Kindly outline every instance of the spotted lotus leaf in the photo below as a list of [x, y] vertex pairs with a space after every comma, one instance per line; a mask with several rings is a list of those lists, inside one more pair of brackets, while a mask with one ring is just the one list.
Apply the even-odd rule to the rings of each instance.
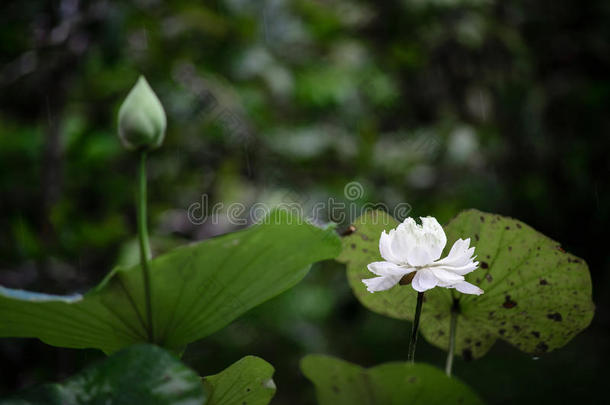
[[[459, 311], [456, 338], [456, 352], [466, 359], [482, 357], [497, 339], [503, 339], [526, 353], [540, 355], [565, 345], [577, 334], [589, 325], [594, 314], [589, 270], [584, 260], [564, 251], [559, 244], [519, 220], [474, 210], [468, 210], [459, 214], [444, 227], [448, 239], [443, 256], [458, 238], [471, 238], [481, 268], [465, 276], [466, 280], [479, 286], [486, 292], [479, 296], [461, 294], [455, 291], [437, 287], [426, 292], [420, 328], [424, 337], [432, 344], [446, 350], [448, 346], [451, 309], [454, 305]], [[346, 264], [349, 283], [360, 302], [371, 310], [390, 317], [409, 320], [413, 317], [417, 293], [408, 285], [400, 285], [386, 291], [369, 293], [360, 279], [372, 276], [365, 266], [371, 262], [381, 260], [378, 243], [381, 232], [396, 227], [398, 223], [385, 212], [377, 211], [367, 213], [354, 222], [351, 234], [343, 238], [343, 250], [338, 260]]]

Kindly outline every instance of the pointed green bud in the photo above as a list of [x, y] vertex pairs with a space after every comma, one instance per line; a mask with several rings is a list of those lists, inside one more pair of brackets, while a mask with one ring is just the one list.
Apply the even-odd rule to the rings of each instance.
[[165, 135], [166, 125], [166, 116], [162, 105], [158, 98], [144, 77], [141, 75], [136, 84], [131, 90], [121, 106], [119, 111], [118, 124], [119, 137], [124, 147], [129, 150], [148, 150], [158, 148], [162, 143]]

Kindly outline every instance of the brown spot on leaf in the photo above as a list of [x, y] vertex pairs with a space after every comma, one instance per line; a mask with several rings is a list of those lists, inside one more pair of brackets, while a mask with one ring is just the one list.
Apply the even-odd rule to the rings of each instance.
[[506, 295], [505, 297], [505, 301], [502, 306], [505, 308], [510, 309], [515, 307], [516, 305], [517, 307], [517, 302], [513, 301], [510, 296], [511, 295]]
[[519, 332], [521, 329], [522, 328], [518, 325], [513, 325], [513, 329], [517, 332]]
[[480, 262], [480, 267], [483, 269], [487, 269], [489, 266], [487, 262], [483, 261]]
[[475, 346], [478, 347], [480, 347], [482, 343], [480, 341], [476, 341], [478, 342], [475, 342]]
[[548, 345], [544, 342], [540, 342], [536, 347], [537, 354], [538, 353], [544, 353], [548, 351]]
[[558, 250], [563, 253], [567, 253], [566, 252], [561, 246], [556, 246], [557, 250]]
[[481, 222], [485, 222], [485, 218], [482, 216], [480, 216], [480, 218]]
[[354, 243], [353, 243], [349, 246], [353, 249], [357, 248], [356, 247], [356, 244]]
[[548, 283], [546, 279], [541, 279], [539, 283], [541, 285], [548, 285]]
[[475, 234], [475, 240], [478, 241], [479, 241], [479, 235], [477, 234]]
[[508, 246], [508, 250], [511, 251], [512, 251], [512, 246]]
[[558, 322], [562, 321], [562, 317], [560, 313], [556, 312], [557, 313], [551, 313], [547, 315], [547, 318], [551, 319], [557, 322]]
[[413, 376], [409, 378], [408, 381], [408, 382], [413, 384], [417, 382], [417, 377]]
[[462, 351], [462, 356], [465, 361], [472, 361], [473, 359], [473, 357], [471, 349], [467, 348]]
[[364, 234], [360, 234], [362, 239], [366, 241], [370, 239], [369, 238], [368, 236]]
[[485, 275], [485, 279], [489, 282], [491, 283], [493, 280], [492, 275], [491, 277], [491, 273], [490, 275], [489, 273]]
[[506, 230], [510, 230], [510, 227], [508, 226], [505, 227]]
[[523, 227], [518, 223], [516, 223], [516, 227], [520, 229]]
[[332, 389], [335, 394], [337, 394], [341, 391], [340, 390], [336, 385], [332, 385]]
[[535, 338], [539, 338], [540, 336], [540, 332], [536, 331], [532, 331], [531, 333]]
[[505, 329], [499, 329], [498, 332], [500, 335], [504, 335], [506, 331]]
[[348, 236], [355, 232], [356, 231], [356, 227], [354, 225], [350, 225], [348, 228], [341, 233], [341, 236]]

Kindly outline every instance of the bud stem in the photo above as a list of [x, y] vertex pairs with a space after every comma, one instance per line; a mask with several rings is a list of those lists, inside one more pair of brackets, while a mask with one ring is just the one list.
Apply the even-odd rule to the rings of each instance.
[[151, 299], [150, 271], [148, 261], [151, 257], [151, 252], [149, 242], [147, 224], [147, 183], [146, 160], [146, 152], [142, 151], [140, 156], [139, 177], [138, 210], [137, 216], [138, 224], [138, 231], [140, 251], [140, 262], [143, 276], [147, 323], [146, 327], [149, 342], [154, 342], [154, 331], [152, 318]]
[[414, 363], [414, 359], [417, 340], [418, 334], [419, 324], [423, 302], [424, 292], [418, 292], [417, 301], [414, 320], [413, 322], [412, 329], [411, 338], [408, 351], [408, 361]]
[[457, 329], [457, 321], [459, 309], [457, 300], [454, 297], [454, 304], [451, 310], [450, 327], [449, 345], [447, 358], [446, 361], [446, 369], [445, 369], [447, 377], [451, 377], [452, 373], [453, 358], [454, 356], [455, 344]]

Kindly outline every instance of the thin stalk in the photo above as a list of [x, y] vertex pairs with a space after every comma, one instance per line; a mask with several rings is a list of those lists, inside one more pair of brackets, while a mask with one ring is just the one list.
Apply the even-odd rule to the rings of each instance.
[[417, 301], [414, 320], [413, 323], [410, 343], [408, 353], [408, 361], [414, 363], [414, 359], [417, 340], [418, 334], [419, 324], [423, 302], [424, 292], [418, 292]]
[[451, 310], [450, 327], [449, 344], [448, 353], [446, 361], [446, 367], [445, 371], [447, 376], [451, 377], [452, 373], [453, 360], [454, 356], [456, 335], [457, 331], [457, 322], [459, 310], [457, 300], [454, 299], [454, 304]]
[[151, 299], [150, 270], [148, 261], [151, 257], [151, 252], [149, 242], [147, 224], [147, 184], [146, 161], [146, 152], [142, 151], [140, 159], [139, 175], [138, 211], [137, 213], [140, 254], [140, 261], [144, 284], [146, 312], [148, 341], [154, 342], [154, 331], [152, 318]]

